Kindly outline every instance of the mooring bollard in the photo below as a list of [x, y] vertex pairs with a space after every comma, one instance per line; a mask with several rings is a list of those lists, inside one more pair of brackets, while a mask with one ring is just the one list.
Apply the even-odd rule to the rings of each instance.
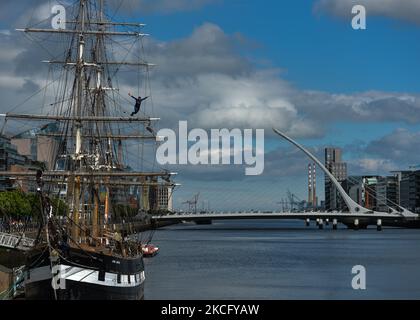
[[382, 231], [382, 221], [383, 220], [379, 219], [377, 221], [377, 231]]
[[354, 229], [357, 230], [359, 229], [359, 219], [355, 219], [354, 222]]
[[337, 230], [338, 226], [338, 223], [337, 219], [333, 219], [333, 230]]

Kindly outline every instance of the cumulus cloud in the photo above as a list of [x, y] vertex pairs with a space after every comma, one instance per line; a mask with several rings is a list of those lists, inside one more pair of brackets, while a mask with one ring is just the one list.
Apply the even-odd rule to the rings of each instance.
[[369, 153], [401, 163], [402, 162], [407, 164], [407, 161], [414, 161], [420, 165], [420, 154], [416, 151], [420, 149], [420, 132], [412, 132], [406, 129], [401, 128], [379, 139], [370, 142], [366, 147], [365, 151]]
[[[187, 37], [170, 41], [161, 41], [152, 38], [143, 40], [148, 60], [159, 65], [151, 74], [152, 99], [145, 102], [144, 107], [149, 108], [153, 100], [154, 114], [162, 118], [161, 127], [176, 128], [179, 120], [188, 120], [190, 128], [251, 128], [266, 129], [266, 135], [272, 134], [271, 128], [275, 127], [297, 138], [314, 138], [324, 136], [331, 123], [344, 120], [358, 122], [388, 121], [420, 124], [420, 96], [412, 94], [368, 91], [360, 93], [345, 94], [303, 90], [285, 81], [277, 70], [259, 68], [243, 54], [249, 49], [241, 34], [228, 34], [216, 24], [205, 23], [195, 29]], [[51, 58], [50, 54], [27, 39], [15, 37], [8, 32], [0, 32], [0, 39], [3, 45], [0, 49], [0, 93], [2, 97], [1, 112], [7, 112], [20, 101], [24, 100], [45, 85], [46, 68], [39, 61]], [[308, 160], [300, 152], [290, 154], [282, 149], [266, 155], [266, 177], [301, 174]], [[398, 150], [391, 154], [393, 158], [387, 162], [387, 153], [374, 144], [363, 150], [366, 154], [357, 165], [360, 169], [390, 168], [392, 164], [404, 158], [397, 159]], [[128, 68], [122, 70], [119, 77], [120, 93], [125, 96], [130, 92], [137, 92], [137, 74], [128, 72]], [[240, 179], [243, 175], [243, 168], [218, 167], [210, 169], [212, 179]], [[43, 45], [54, 55], [64, 51], [49, 39], [44, 39]], [[189, 177], [203, 179], [199, 173], [210, 168], [197, 168], [181, 169]], [[42, 105], [42, 94], [25, 107], [15, 111], [28, 111], [27, 108]], [[115, 59], [125, 57], [126, 51], [114, 45]], [[136, 60], [141, 48], [137, 47], [127, 60]], [[120, 101], [128, 112], [132, 107], [131, 101]], [[405, 134], [414, 144], [416, 140], [407, 133], [399, 133], [400, 139]], [[386, 145], [387, 139], [375, 143], [379, 145]], [[36, 12], [48, 12], [41, 8]], [[166, 3], [155, 1], [156, 5]]]
[[372, 15], [383, 16], [395, 19], [407, 21], [420, 24], [420, 2], [417, 0], [362, 0], [318, 0], [315, 4], [314, 8], [317, 13], [324, 12], [334, 16], [351, 19], [352, 14], [351, 10], [354, 5], [363, 5], [366, 7], [368, 15]]
[[[193, 127], [214, 128], [262, 128], [271, 133], [271, 128], [275, 127], [299, 138], [306, 137], [321, 137], [330, 123], [339, 120], [345, 119], [349, 121], [400, 121], [413, 124], [420, 122], [420, 101], [418, 96], [401, 93], [369, 92], [350, 94], [331, 94], [326, 92], [302, 90], [286, 82], [277, 71], [268, 69], [261, 70], [242, 53], [248, 49], [241, 34], [227, 34], [218, 25], [205, 23], [195, 29], [188, 37], [165, 42], [151, 38], [144, 41], [148, 60], [159, 65], [152, 75], [152, 91], [156, 115], [164, 114], [162, 126], [176, 127], [178, 120], [188, 120]], [[4, 84], [9, 77], [22, 93], [41, 86], [41, 71], [47, 69], [39, 61], [64, 53], [64, 47], [60, 47], [45, 39], [41, 46], [34, 46], [32, 41], [17, 40], [12, 36], [0, 34], [5, 44], [0, 51], [0, 58], [4, 62], [1, 67]], [[123, 72], [119, 78], [121, 92], [135, 92], [138, 78], [135, 73]], [[113, 50], [116, 58], [124, 57], [127, 53], [116, 45]], [[125, 59], [136, 60], [141, 48], [139, 47]], [[46, 12], [45, 3], [41, 3], [36, 12]], [[8, 101], [10, 93], [6, 90], [4, 102]], [[28, 79], [32, 81], [32, 86], [28, 86]], [[6, 102], [1, 108], [7, 110]], [[48, 52], [41, 47], [49, 47]]]
[[[238, 34], [228, 35], [219, 26], [209, 23], [205, 23], [195, 29], [189, 37], [168, 42], [161, 42], [151, 39], [145, 42], [150, 62], [157, 63], [158, 67], [153, 73], [152, 80], [153, 94], [156, 112], [176, 121], [168, 122], [163, 118], [163, 126], [176, 127], [179, 120], [188, 120], [191, 127], [212, 128], [250, 128], [267, 129], [270, 135], [272, 126], [299, 137], [320, 136], [324, 133], [323, 127], [301, 114], [296, 106], [291, 100], [296, 90], [280, 77], [276, 70], [260, 70], [240, 53], [248, 47], [243, 45], [242, 37]], [[136, 89], [133, 85], [138, 83], [135, 77], [125, 76], [120, 79], [125, 91], [132, 91]], [[136, 59], [134, 54], [127, 59]]]
[[397, 164], [392, 161], [388, 159], [366, 158], [355, 160], [350, 161], [349, 171], [351, 175], [358, 174], [364, 174], [368, 175], [373, 174], [387, 174], [391, 171], [400, 169]]
[[53, 5], [60, 4], [68, 8], [69, 12], [73, 10], [69, 5], [74, 2], [70, 0], [57, 0], [55, 1], [43, 0], [17, 1], [5, 0], [0, 1], [0, 18], [3, 23], [8, 25], [12, 28], [10, 29], [27, 27], [35, 24], [39, 27], [44, 27], [50, 25], [50, 17], [52, 17], [51, 9]]
[[364, 145], [355, 146], [347, 146], [344, 148], [349, 154], [358, 155], [349, 160], [349, 170], [354, 174], [387, 174], [391, 171], [398, 170], [405, 170], [413, 165], [420, 164], [420, 156], [417, 151], [420, 147], [420, 131], [411, 131], [404, 128], [400, 128], [378, 139], [376, 139]]
[[[159, 88], [159, 84], [153, 86], [164, 94], [156, 99], [163, 113], [165, 109], [178, 109], [178, 116], [174, 119], [185, 119], [189, 121], [191, 126], [195, 126], [203, 128], [251, 128], [266, 129], [270, 131], [273, 126], [298, 136], [317, 136], [316, 124], [301, 118], [296, 107], [288, 100], [287, 96], [282, 96], [281, 92], [282, 88], [280, 81], [259, 73], [248, 76], [243, 76], [234, 78], [228, 75], [220, 74], [205, 74], [196, 76], [194, 80], [177, 79], [176, 84]], [[180, 89], [184, 94], [179, 94]]]
[[420, 96], [415, 94], [395, 93], [369, 91], [361, 93], [347, 94], [333, 94], [316, 91], [300, 91], [293, 97], [292, 101], [299, 106], [299, 111], [318, 121], [328, 122], [346, 119], [346, 121], [367, 122], [400, 121], [411, 124], [420, 123]]
[[145, 45], [147, 49], [148, 56], [159, 66], [159, 71], [156, 75], [172, 81], [175, 78], [186, 77], [190, 78], [200, 74], [224, 74], [234, 76], [243, 75], [250, 72], [253, 68], [249, 61], [241, 56], [238, 51], [238, 47], [243, 43], [239, 34], [231, 35], [227, 34], [218, 26], [211, 23], [203, 23], [202, 25], [194, 29], [189, 37], [166, 42], [162, 42], [146, 39]]
[[[369, 92], [350, 94], [334, 94], [318, 91], [300, 90], [281, 78], [280, 74], [275, 70], [262, 70], [257, 68], [240, 54], [240, 42], [235, 42], [236, 36], [225, 34], [221, 28], [213, 24], [206, 23], [194, 30], [189, 37], [165, 43], [150, 40], [147, 44], [150, 49], [149, 54], [151, 62], [157, 62], [158, 66], [157, 70], [153, 75], [153, 86], [157, 111], [164, 112], [169, 118], [190, 120], [191, 125], [206, 128], [234, 127], [245, 128], [263, 128], [271, 131], [271, 127], [276, 127], [296, 137], [322, 137], [331, 122], [345, 120], [361, 122], [401, 121], [408, 123], [420, 123], [420, 101], [417, 95], [401, 93]], [[134, 78], [126, 78], [125, 85], [135, 82]]]
[[2, 34], [0, 32], [0, 41], [3, 45], [0, 49], [0, 95], [2, 99], [0, 106], [0, 113], [8, 111], [19, 102], [23, 100], [36, 89], [37, 85], [45, 82], [45, 78], [39, 75], [32, 77], [16, 74], [16, 67], [14, 62], [17, 56], [25, 51], [25, 46], [20, 44], [15, 40], [14, 36], [6, 33]]

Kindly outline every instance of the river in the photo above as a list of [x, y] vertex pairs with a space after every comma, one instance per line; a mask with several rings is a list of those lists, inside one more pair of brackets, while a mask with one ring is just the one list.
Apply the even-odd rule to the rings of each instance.
[[[323, 230], [319, 230], [313, 225], [307, 229], [300, 221], [218, 221], [208, 226], [189, 224], [172, 226], [156, 231], [152, 242], [161, 249], [156, 257], [146, 260], [146, 282], [145, 293], [146, 299], [268, 299], [420, 299], [420, 230], [384, 228], [383, 232], [377, 232], [376, 228], [358, 231], [348, 230], [343, 226], [334, 232], [330, 226]], [[366, 290], [353, 290], [352, 285], [352, 267], [359, 264], [366, 268]]]

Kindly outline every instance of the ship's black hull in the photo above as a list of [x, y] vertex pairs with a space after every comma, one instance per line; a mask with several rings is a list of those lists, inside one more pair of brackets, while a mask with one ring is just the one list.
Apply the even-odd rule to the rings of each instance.
[[57, 296], [56, 298], [52, 286], [52, 279], [47, 279], [25, 286], [25, 299], [30, 300], [107, 300], [144, 300], [144, 287], [142, 283], [139, 287], [127, 288], [120, 288], [90, 284], [72, 281], [66, 281], [66, 290], [56, 290]]
[[59, 260], [59, 262], [54, 264], [54, 270], [52, 270], [49, 255], [49, 251], [45, 250], [33, 253], [29, 256], [27, 266], [27, 273], [25, 281], [25, 299], [30, 300], [144, 300], [144, 280], [145, 282], [143, 256], [125, 258], [105, 255], [97, 253], [87, 255], [80, 250], [75, 249], [71, 249], [66, 257]]

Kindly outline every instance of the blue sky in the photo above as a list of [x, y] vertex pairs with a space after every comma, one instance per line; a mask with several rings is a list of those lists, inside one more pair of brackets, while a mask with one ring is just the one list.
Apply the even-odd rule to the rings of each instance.
[[369, 90], [378, 90], [408, 92], [418, 92], [420, 67], [420, 27], [412, 24], [376, 16], [368, 17], [368, 29], [363, 31], [354, 31], [348, 21], [314, 13], [314, 1], [305, 0], [301, 1], [284, 0], [286, 1], [265, 0], [263, 5], [260, 1], [246, 0], [230, 0], [194, 11], [169, 14], [156, 14], [143, 17], [150, 26], [153, 36], [163, 40], [169, 40], [188, 36], [193, 28], [205, 22], [217, 23], [227, 33], [239, 32], [259, 46], [250, 52], [256, 59], [269, 61], [274, 66], [284, 70], [284, 77], [301, 88], [335, 92], [348, 93]]

